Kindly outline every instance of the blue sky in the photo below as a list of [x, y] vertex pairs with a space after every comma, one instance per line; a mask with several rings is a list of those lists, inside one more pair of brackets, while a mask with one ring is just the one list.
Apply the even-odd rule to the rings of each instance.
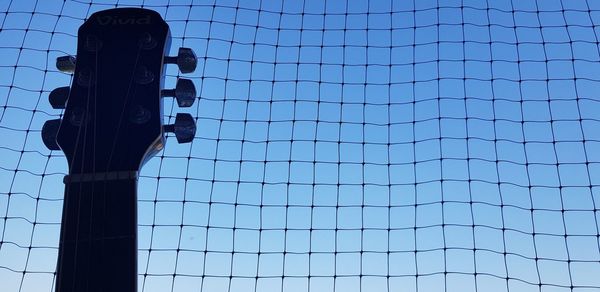
[[[170, 99], [164, 99], [165, 124], [181, 111], [197, 117], [198, 130], [193, 143], [180, 145], [169, 135], [166, 148], [142, 168], [139, 181], [139, 290], [144, 291], [595, 291], [600, 290], [600, 212], [600, 149], [599, 42], [600, 3], [595, 1], [363, 1], [143, 1], [96, 1], [0, 0], [0, 229], [0, 278], [6, 291], [51, 291], [54, 280], [66, 160], [60, 151], [49, 152], [41, 142], [40, 129], [46, 120], [61, 117], [46, 100], [52, 88], [70, 85], [70, 76], [54, 69], [55, 57], [75, 53], [77, 29], [92, 12], [126, 5], [157, 10], [171, 26], [173, 55], [181, 45], [193, 48], [199, 58], [198, 70], [185, 76], [195, 83], [199, 97], [193, 108], [181, 109]], [[173, 87], [179, 72], [171, 65], [166, 70], [166, 87]]]

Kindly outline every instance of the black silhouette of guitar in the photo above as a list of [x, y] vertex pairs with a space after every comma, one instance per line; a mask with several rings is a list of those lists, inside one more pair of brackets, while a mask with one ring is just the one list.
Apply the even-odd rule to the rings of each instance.
[[42, 131], [43, 141], [50, 150], [63, 150], [68, 162], [69, 172], [65, 179], [65, 191], [57, 267], [56, 292], [78, 291], [137, 292], [137, 183], [138, 171], [145, 161], [165, 146], [164, 132], [173, 132], [179, 143], [192, 141], [196, 132], [195, 120], [188, 114], [177, 114], [174, 125], [163, 125], [161, 97], [174, 96], [180, 107], [191, 106], [196, 98], [196, 91], [192, 82], [186, 79], [178, 79], [176, 89], [163, 90], [163, 67], [168, 63], [176, 63], [183, 74], [195, 71], [197, 60], [191, 48], [180, 48], [177, 57], [164, 57], [170, 46], [169, 27], [159, 14], [151, 10], [132, 8], [120, 8], [96, 12], [79, 28], [76, 58], [71, 56], [57, 58], [57, 68], [62, 71], [73, 73], [72, 86], [58, 88], [51, 92], [49, 99], [55, 109], [64, 109], [64, 118], [45, 122]]

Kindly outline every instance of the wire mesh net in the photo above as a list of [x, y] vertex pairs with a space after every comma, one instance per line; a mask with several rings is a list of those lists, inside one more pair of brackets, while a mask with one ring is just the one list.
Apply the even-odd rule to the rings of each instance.
[[[50, 90], [70, 84], [71, 76], [54, 69], [55, 57], [75, 53], [78, 27], [95, 11], [117, 7], [142, 7], [158, 11], [169, 24], [173, 38], [171, 54], [181, 46], [193, 48], [200, 59], [197, 71], [191, 75], [200, 96], [192, 109], [179, 109], [171, 99], [164, 99], [165, 123], [174, 118], [174, 112], [189, 112], [197, 119], [198, 131], [193, 143], [179, 145], [169, 135], [166, 148], [142, 168], [139, 180], [139, 290], [148, 291], [600, 291], [600, 95], [600, 52], [599, 45], [600, 2], [576, 0], [422, 1], [277, 1], [105, 0], [91, 1], [7, 0], [0, 2], [0, 278], [4, 291], [53, 291], [66, 166], [63, 153], [45, 149], [39, 132], [44, 121], [62, 116], [47, 103]], [[166, 87], [172, 87], [179, 72], [169, 67], [166, 72]]]

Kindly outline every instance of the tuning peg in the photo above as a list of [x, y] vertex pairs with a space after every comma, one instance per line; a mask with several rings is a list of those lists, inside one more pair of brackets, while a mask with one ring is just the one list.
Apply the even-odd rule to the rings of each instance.
[[43, 142], [49, 150], [60, 150], [60, 148], [56, 141], [57, 137], [58, 131], [61, 121], [60, 119], [55, 119], [53, 120], [49, 120], [44, 123], [41, 133]]
[[76, 62], [76, 58], [73, 56], [62, 56], [57, 58], [56, 62], [56, 66], [59, 71], [67, 73], [73, 73], [75, 70]]
[[165, 132], [171, 132], [175, 134], [178, 143], [187, 143], [192, 141], [195, 136], [196, 130], [196, 126], [195, 122], [193, 118], [190, 114], [184, 113], [178, 113], [176, 116], [175, 123], [170, 125], [164, 125], [163, 128]]
[[188, 107], [192, 106], [196, 98], [196, 91], [194, 83], [188, 79], [178, 78], [175, 89], [162, 90], [162, 97], [175, 97], [180, 108], [181, 107]]
[[193, 50], [189, 48], [179, 48], [178, 55], [176, 56], [164, 56], [164, 63], [171, 64], [178, 64], [179, 70], [183, 73], [190, 73], [194, 71], [197, 65], [197, 58]]
[[64, 109], [70, 92], [70, 88], [68, 87], [60, 87], [51, 91], [49, 95], [49, 101], [53, 109]]

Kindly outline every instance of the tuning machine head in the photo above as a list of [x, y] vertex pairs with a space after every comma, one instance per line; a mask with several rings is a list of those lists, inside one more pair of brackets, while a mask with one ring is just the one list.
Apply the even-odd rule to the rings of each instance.
[[53, 109], [65, 109], [66, 103], [70, 92], [70, 88], [68, 87], [60, 87], [51, 91], [48, 98], [51, 105]]
[[60, 119], [52, 119], [54, 120], [49, 120], [45, 122], [42, 128], [41, 135], [42, 133], [42, 140], [43, 142], [49, 150], [61, 150], [57, 142], [57, 136], [61, 121]]
[[[164, 125], [163, 128], [164, 132], [171, 132], [175, 134], [178, 143], [187, 143], [193, 141], [196, 131], [196, 126], [195, 121], [191, 115], [186, 113], [177, 113], [174, 124]], [[196, 98], [196, 90], [192, 80], [179, 78], [175, 89], [165, 90], [162, 91], [162, 96], [172, 96], [176, 98], [179, 106], [182, 107], [188, 107], [192, 105]], [[190, 73], [194, 71], [197, 65], [197, 58], [193, 50], [189, 48], [179, 48], [177, 56], [173, 57], [168, 56], [164, 57], [164, 63], [173, 64], [177, 64], [179, 69], [183, 73]]]
[[192, 141], [195, 136], [196, 130], [196, 126], [195, 122], [193, 118], [190, 114], [184, 113], [177, 113], [174, 124], [164, 125], [163, 128], [165, 132], [171, 132], [175, 134], [178, 143], [187, 143]]
[[[49, 150], [60, 150], [57, 140], [58, 131], [61, 123], [61, 119], [47, 120], [43, 126], [41, 131], [42, 141]], [[70, 91], [70, 87], [60, 87], [51, 91], [48, 97], [50, 103], [53, 109], [65, 109], [67, 101]], [[67, 73], [74, 73], [76, 65], [76, 58], [73, 56], [61, 56], [56, 59], [56, 67], [59, 71]]]
[[196, 69], [197, 63], [197, 58], [193, 50], [189, 48], [185, 48], [181, 47], [183, 48], [179, 48], [177, 56], [164, 56], [164, 63], [171, 64], [177, 64], [179, 70], [183, 73], [192, 73]]
[[162, 97], [175, 97], [177, 101], [179, 107], [188, 107], [192, 106], [196, 98], [196, 89], [194, 84], [191, 80], [187, 79], [179, 78], [177, 81], [175, 89], [162, 90]]
[[[61, 123], [61, 119], [47, 120], [42, 127], [41, 135], [42, 137], [42, 141], [49, 150], [60, 150], [57, 140], [58, 131]], [[65, 109], [66, 103], [69, 95], [70, 89], [69, 87], [60, 87], [51, 91], [48, 97], [49, 98], [49, 102], [54, 109]], [[67, 73], [74, 73], [77, 59], [73, 56], [61, 56], [56, 59], [56, 67], [59, 71]]]
[[76, 58], [73, 56], [61, 56], [56, 59], [56, 66], [59, 71], [67, 73], [73, 73], [75, 70], [76, 62]]

